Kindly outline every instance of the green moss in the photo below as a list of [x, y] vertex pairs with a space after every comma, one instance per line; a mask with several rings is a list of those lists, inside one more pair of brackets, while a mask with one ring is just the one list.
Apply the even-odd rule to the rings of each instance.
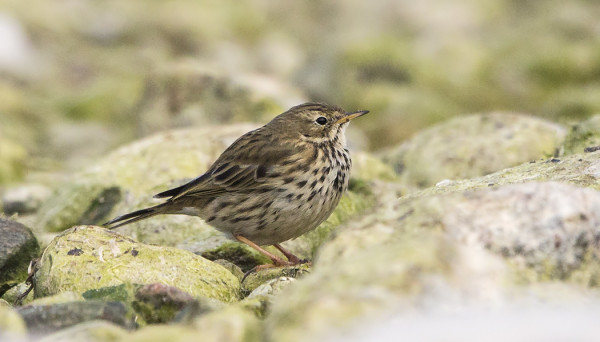
[[564, 144], [564, 154], [567, 155], [579, 153], [583, 153], [586, 147], [600, 146], [600, 115], [596, 115], [596, 116], [572, 126], [569, 133], [566, 138]]
[[94, 289], [120, 285], [124, 283], [144, 284], [157, 283], [174, 286], [195, 296], [213, 298], [226, 302], [238, 300], [240, 287], [239, 280], [227, 270], [220, 266], [192, 253], [174, 248], [146, 245], [106, 229], [92, 226], [79, 226], [66, 231], [54, 239], [43, 253], [35, 279], [35, 297], [42, 297], [65, 291], [81, 293]]
[[28, 154], [24, 147], [12, 141], [4, 139], [0, 136], [0, 184], [18, 181], [23, 179], [25, 173]]
[[201, 255], [209, 260], [225, 259], [240, 267], [244, 273], [247, 271], [258, 265], [271, 263], [271, 260], [257, 251], [244, 244], [232, 241], [224, 243], [215, 249], [206, 251]]
[[18, 340], [25, 339], [27, 330], [26, 325], [24, 321], [18, 313], [11, 308], [4, 305], [0, 305], [0, 338], [8, 340]]
[[143, 285], [139, 285], [128, 283], [124, 283], [119, 285], [91, 289], [86, 291], [81, 294], [86, 300], [96, 300], [111, 301], [132, 302], [135, 297], [135, 292]]
[[256, 289], [256, 288], [270, 280], [285, 277], [298, 278], [310, 273], [311, 266], [307, 264], [301, 264], [301, 265], [285, 267], [278, 267], [268, 268], [253, 272], [247, 275], [242, 284], [244, 292], [249, 293]]

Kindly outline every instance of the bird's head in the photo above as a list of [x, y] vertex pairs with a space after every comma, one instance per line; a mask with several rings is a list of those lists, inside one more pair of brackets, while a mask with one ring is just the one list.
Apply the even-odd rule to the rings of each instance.
[[287, 111], [274, 118], [267, 126], [287, 135], [298, 136], [303, 140], [318, 143], [323, 143], [328, 141], [345, 145], [345, 130], [350, 120], [368, 113], [369, 111], [346, 112], [338, 107], [330, 105], [318, 103], [306, 103], [291, 108]]

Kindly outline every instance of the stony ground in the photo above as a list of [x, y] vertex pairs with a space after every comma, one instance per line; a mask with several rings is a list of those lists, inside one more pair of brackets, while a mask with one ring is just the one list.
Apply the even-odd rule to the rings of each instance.
[[[58, 2], [7, 0], [0, 7], [0, 342], [11, 341], [420, 341], [595, 341], [600, 304], [600, 125], [598, 31], [599, 4], [588, 0], [531, 2], [465, 0], [305, 2], [223, 1], [214, 4], [185, 0], [162, 2]], [[282, 245], [313, 264], [246, 272], [268, 260], [251, 249], [231, 240], [196, 217], [161, 216], [110, 231], [100, 225], [114, 216], [156, 203], [151, 195], [198, 177], [233, 140], [289, 107], [309, 100], [330, 102], [350, 110], [369, 109], [372, 113], [351, 125], [348, 139], [354, 162], [350, 188], [331, 217], [317, 229]]]
[[[97, 225], [112, 216], [150, 203], [150, 195], [189, 178], [215, 158], [228, 142], [249, 127], [236, 125], [164, 132], [123, 146], [73, 176], [72, 180], [57, 185], [41, 204], [17, 217], [1, 219], [2, 239], [0, 260], [2, 301], [0, 308], [1, 339], [18, 339], [119, 341], [124, 340], [185, 341], [189, 339], [240, 341], [280, 341], [371, 340], [375, 338], [428, 338], [435, 341], [451, 323], [458, 336], [474, 340], [485, 336], [485, 329], [471, 325], [473, 318], [497, 332], [498, 340], [543, 340], [568, 331], [564, 340], [586, 340], [595, 336], [588, 319], [598, 314], [600, 274], [600, 154], [585, 143], [600, 137], [600, 129], [581, 132], [523, 115], [495, 113], [452, 120], [421, 132], [383, 155], [356, 152], [356, 169], [350, 189], [333, 215], [320, 228], [284, 245], [302, 257], [313, 259], [312, 266], [267, 269], [244, 275], [253, 266], [267, 261], [254, 251], [227, 238], [195, 217], [162, 216], [111, 231]], [[4, 196], [4, 206], [18, 208], [23, 196]], [[31, 260], [33, 292], [18, 301], [27, 288], [28, 267]], [[432, 135], [448, 143], [432, 145]], [[31, 188], [24, 185], [22, 192], [34, 196]], [[519, 315], [533, 324], [521, 326]], [[427, 332], [431, 324], [442, 332]], [[553, 322], [562, 324], [539, 331]], [[477, 140], [494, 142], [476, 144]]]

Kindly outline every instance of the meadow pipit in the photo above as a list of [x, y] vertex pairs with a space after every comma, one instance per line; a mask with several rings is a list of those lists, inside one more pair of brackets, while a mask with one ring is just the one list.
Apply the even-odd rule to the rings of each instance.
[[[270, 258], [275, 266], [295, 265], [302, 262], [299, 258], [282, 248], [279, 243], [299, 236], [315, 228], [329, 216], [337, 205], [343, 192], [347, 189], [351, 164], [349, 152], [346, 148], [345, 131], [349, 121], [369, 112], [361, 111], [346, 113], [340, 108], [326, 104], [306, 103], [292, 108], [276, 117], [266, 125], [243, 135], [224, 151], [207, 172], [186, 184], [157, 194], [154, 198], [168, 198], [164, 203], [120, 216], [106, 223], [114, 228], [159, 214], [181, 214], [198, 216], [217, 229], [254, 248]], [[263, 249], [260, 245], [273, 245], [287, 257], [287, 261]]]

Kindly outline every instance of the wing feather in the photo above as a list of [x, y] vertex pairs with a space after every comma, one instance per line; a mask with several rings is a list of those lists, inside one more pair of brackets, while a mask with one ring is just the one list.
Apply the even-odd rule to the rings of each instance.
[[228, 147], [213, 164], [206, 173], [190, 182], [179, 187], [160, 193], [154, 197], [171, 197], [168, 201], [173, 201], [183, 197], [211, 197], [228, 192], [244, 192], [275, 184], [271, 175], [279, 174], [285, 166], [289, 164], [288, 160], [300, 152], [299, 145], [286, 144], [276, 140], [265, 132], [263, 127], [245, 134]]

